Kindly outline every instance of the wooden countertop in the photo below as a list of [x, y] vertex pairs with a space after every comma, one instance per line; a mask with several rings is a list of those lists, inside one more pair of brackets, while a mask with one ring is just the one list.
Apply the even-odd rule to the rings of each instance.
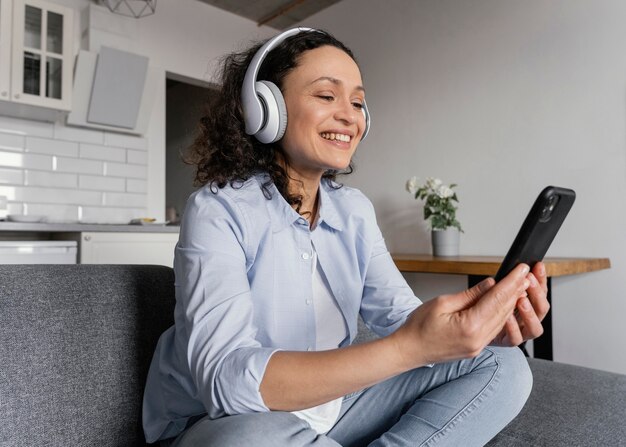
[[[431, 255], [419, 254], [391, 254], [399, 270], [403, 272], [436, 273], [473, 275], [494, 276], [497, 271], [503, 258], [492, 256], [468, 256], [446, 257], [435, 257]], [[544, 262], [548, 276], [552, 277], [577, 274], [610, 268], [610, 260], [606, 258], [545, 258]]]

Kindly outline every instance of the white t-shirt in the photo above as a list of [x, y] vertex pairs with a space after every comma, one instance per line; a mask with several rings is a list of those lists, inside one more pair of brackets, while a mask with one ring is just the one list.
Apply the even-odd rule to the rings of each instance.
[[[336, 349], [347, 335], [347, 331], [344, 319], [335, 299], [328, 286], [317, 260], [317, 253], [313, 249], [312, 276], [313, 302], [316, 327], [316, 351]], [[312, 408], [291, 412], [309, 423], [314, 430], [321, 434], [327, 433], [335, 424], [339, 415], [343, 398], [342, 397]]]

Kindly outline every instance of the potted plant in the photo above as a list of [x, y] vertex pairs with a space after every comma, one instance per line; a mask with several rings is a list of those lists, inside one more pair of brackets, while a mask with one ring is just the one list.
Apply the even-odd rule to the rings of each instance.
[[428, 178], [424, 184], [420, 185], [417, 177], [412, 177], [406, 182], [406, 190], [413, 195], [416, 200], [424, 200], [424, 219], [428, 221], [431, 229], [433, 252], [433, 256], [459, 256], [459, 234], [463, 231], [459, 222], [456, 217], [458, 198], [453, 189], [458, 185], [454, 184], [447, 185], [437, 178]]

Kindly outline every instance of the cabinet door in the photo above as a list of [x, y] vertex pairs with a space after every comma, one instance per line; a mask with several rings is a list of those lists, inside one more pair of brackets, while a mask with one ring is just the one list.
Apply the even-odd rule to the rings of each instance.
[[174, 249], [178, 239], [178, 233], [119, 233], [85, 232], [81, 234], [79, 263], [84, 264], [151, 264], [173, 266]]
[[63, 110], [71, 110], [71, 84], [73, 68], [73, 9], [38, 0], [13, 0], [13, 25], [11, 101]]
[[10, 100], [11, 52], [11, 35], [12, 13], [12, 0], [0, 0], [0, 100]]

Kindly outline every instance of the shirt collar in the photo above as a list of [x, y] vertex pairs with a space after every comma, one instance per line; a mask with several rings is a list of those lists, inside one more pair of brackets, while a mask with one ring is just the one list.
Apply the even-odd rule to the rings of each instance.
[[332, 197], [334, 189], [332, 186], [332, 181], [323, 179], [319, 189], [319, 209], [318, 226], [323, 222], [328, 226], [338, 231], [343, 231], [343, 224], [336, 206], [336, 204]]
[[[268, 209], [273, 231], [275, 233], [284, 229], [284, 228], [297, 222], [301, 217], [286, 201], [272, 182], [267, 187], [271, 197], [268, 201], [265, 197], [263, 199], [265, 202]], [[256, 176], [260, 188], [270, 179], [268, 173], [261, 173]]]
[[[273, 232], [278, 232], [290, 225], [298, 223], [302, 218], [287, 202], [280, 193], [273, 183], [268, 188], [272, 199], [266, 200], [270, 215]], [[343, 225], [332, 197], [333, 188], [328, 180], [322, 180], [319, 190], [319, 201], [320, 199], [319, 213], [317, 225], [324, 224], [338, 231], [343, 231]], [[256, 177], [260, 187], [269, 179], [269, 174], [261, 174]]]

